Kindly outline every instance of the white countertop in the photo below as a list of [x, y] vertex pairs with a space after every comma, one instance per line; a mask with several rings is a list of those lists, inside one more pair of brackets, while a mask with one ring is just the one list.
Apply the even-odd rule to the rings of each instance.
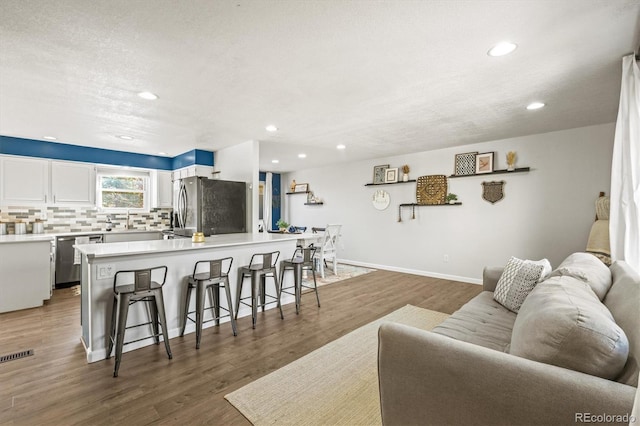
[[50, 242], [54, 240], [57, 234], [9, 234], [5, 235], [0, 235], [0, 244], [5, 243], [13, 243], [36, 242], [41, 242], [45, 241]]
[[5, 243], [29, 242], [50, 241], [57, 237], [89, 235], [110, 234], [114, 234], [131, 233], [129, 234], [139, 233], [162, 232], [162, 229], [148, 229], [150, 230], [134, 229], [129, 230], [123, 229], [107, 231], [82, 231], [66, 232], [50, 233], [34, 234], [30, 233], [26, 234], [10, 234], [0, 235], [0, 244]]
[[214, 235], [206, 238], [204, 243], [193, 243], [191, 239], [185, 238], [166, 240], [157, 240], [124, 242], [101, 244], [85, 244], [73, 246], [79, 251], [90, 259], [156, 253], [204, 249], [266, 243], [277, 241], [284, 241], [299, 240], [300, 234], [241, 233], [235, 234]]

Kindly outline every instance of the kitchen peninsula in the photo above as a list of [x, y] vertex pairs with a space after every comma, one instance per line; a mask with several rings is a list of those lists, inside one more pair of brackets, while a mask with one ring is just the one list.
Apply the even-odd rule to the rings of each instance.
[[[113, 300], [113, 278], [116, 271], [164, 266], [168, 267], [166, 282], [163, 289], [168, 327], [169, 338], [179, 336], [183, 313], [183, 302], [186, 280], [192, 273], [196, 261], [220, 258], [230, 256], [234, 259], [229, 278], [234, 301], [237, 282], [237, 267], [249, 264], [252, 254], [280, 250], [279, 260], [290, 258], [295, 250], [297, 236], [288, 234], [251, 233], [211, 235], [202, 243], [194, 243], [189, 239], [182, 239], [126, 242], [103, 244], [87, 244], [75, 246], [81, 254], [82, 270], [81, 286], [82, 290], [81, 303], [82, 340], [85, 347], [88, 362], [95, 362], [106, 358], [107, 335]], [[128, 324], [137, 324], [147, 321], [147, 314], [142, 303], [130, 306]], [[144, 337], [148, 331], [141, 327], [127, 331], [126, 341]], [[150, 338], [125, 346], [125, 351], [153, 344], [153, 339]], [[241, 305], [238, 317], [252, 314], [250, 308]], [[188, 323], [186, 333], [191, 333], [196, 329], [192, 323]], [[250, 286], [244, 285], [243, 296], [250, 294]], [[283, 303], [290, 301], [283, 293]], [[267, 280], [268, 289], [271, 280]], [[215, 325], [210, 323], [204, 327]], [[221, 321], [228, 321], [227, 317]]]

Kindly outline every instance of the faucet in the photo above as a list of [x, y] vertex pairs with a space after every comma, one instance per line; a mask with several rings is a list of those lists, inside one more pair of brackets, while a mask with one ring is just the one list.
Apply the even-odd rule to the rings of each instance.
[[126, 220], [125, 229], [129, 229], [130, 227], [130, 223], [129, 225], [130, 219], [130, 212], [128, 208], [127, 211]]

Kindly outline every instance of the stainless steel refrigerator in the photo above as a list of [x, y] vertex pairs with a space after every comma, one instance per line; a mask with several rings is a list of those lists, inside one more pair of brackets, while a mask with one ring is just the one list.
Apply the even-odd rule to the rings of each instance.
[[240, 233], [246, 232], [246, 205], [247, 195], [245, 182], [228, 181], [212, 179], [201, 177], [190, 177], [179, 180], [176, 211], [178, 222], [174, 231], [175, 235], [190, 236], [196, 232], [203, 232], [205, 236], [217, 234]]

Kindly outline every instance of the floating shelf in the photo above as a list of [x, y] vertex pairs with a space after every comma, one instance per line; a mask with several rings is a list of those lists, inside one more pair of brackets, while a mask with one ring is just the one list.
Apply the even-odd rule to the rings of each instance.
[[447, 206], [458, 205], [462, 205], [462, 203], [461, 202], [457, 202], [455, 203], [435, 204], [425, 204], [409, 203], [405, 203], [398, 205], [401, 207], [406, 207], [410, 206], [419, 207], [427, 206], [431, 207], [436, 206]]
[[414, 179], [406, 181], [391, 182], [385, 183], [368, 183], [363, 186], [375, 186], [384, 185], [397, 184], [401, 184], [415, 182], [417, 181]]
[[505, 169], [496, 170], [492, 171], [494, 172], [477, 174], [461, 175], [450, 175], [449, 178], [459, 178], [477, 176], [485, 176], [495, 174], [506, 174], [524, 172], [528, 172], [530, 171], [530, 167], [523, 167], [521, 168], [517, 168], [512, 171], [509, 171]]
[[405, 203], [399, 204], [398, 211], [398, 222], [402, 222], [401, 214], [403, 206], [404, 207], [411, 207], [412, 209], [412, 215], [411, 219], [415, 219], [415, 207], [423, 207], [427, 206], [431, 207], [438, 206], [453, 206], [462, 205], [462, 203], [461, 202], [441, 204], [425, 204], [409, 203]]
[[302, 191], [298, 192], [286, 192], [287, 195], [300, 194], [307, 194], [311, 191]]
[[304, 205], [322, 205], [325, 203], [321, 202], [308, 202], [304, 203]]

